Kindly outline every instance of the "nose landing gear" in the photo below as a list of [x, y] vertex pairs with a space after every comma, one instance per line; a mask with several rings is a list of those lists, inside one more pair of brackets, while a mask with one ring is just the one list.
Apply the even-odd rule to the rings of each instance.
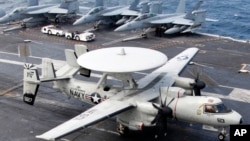
[[227, 134], [226, 130], [225, 129], [224, 127], [220, 133], [219, 133], [218, 137], [219, 141], [224, 141]]

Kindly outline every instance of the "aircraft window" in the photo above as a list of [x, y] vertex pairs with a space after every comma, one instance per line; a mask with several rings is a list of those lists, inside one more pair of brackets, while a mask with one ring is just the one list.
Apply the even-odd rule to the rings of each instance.
[[135, 19], [135, 21], [140, 21], [154, 16], [154, 14], [144, 14], [140, 16]]
[[215, 113], [216, 111], [213, 105], [205, 105], [205, 112], [210, 113]]
[[91, 15], [97, 13], [102, 10], [104, 9], [102, 7], [98, 7], [96, 8], [95, 8], [89, 11], [89, 15]]
[[17, 9], [12, 12], [14, 13], [18, 13], [20, 11]]
[[216, 104], [216, 109], [217, 111], [215, 112], [220, 113], [227, 113], [232, 111], [232, 110], [228, 108], [222, 103], [217, 105]]
[[16, 8], [18, 9], [14, 9], [13, 12], [14, 13], [18, 13], [24, 10], [24, 8]]
[[222, 103], [221, 103], [217, 105], [205, 105], [205, 112], [210, 113], [226, 113], [231, 112], [231, 109], [229, 109]]

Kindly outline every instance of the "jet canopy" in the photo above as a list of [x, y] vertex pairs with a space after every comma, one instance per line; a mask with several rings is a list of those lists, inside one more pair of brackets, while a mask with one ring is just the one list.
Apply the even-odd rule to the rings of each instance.
[[14, 14], [20, 13], [26, 9], [24, 8], [17, 8], [13, 10], [12, 13], [16, 13]]
[[92, 9], [88, 12], [88, 15], [92, 15], [97, 13], [105, 9], [103, 8], [105, 7], [96, 7]]
[[134, 21], [139, 21], [150, 18], [156, 16], [156, 14], [150, 13], [146, 13], [144, 14], [143, 14], [137, 17], [137, 19], [136, 17]]

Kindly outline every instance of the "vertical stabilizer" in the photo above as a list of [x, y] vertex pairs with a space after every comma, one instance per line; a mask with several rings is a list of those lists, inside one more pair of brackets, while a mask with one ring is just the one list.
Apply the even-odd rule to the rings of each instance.
[[24, 72], [23, 91], [23, 101], [28, 104], [32, 105], [34, 104], [37, 93], [39, 86], [40, 82], [37, 68], [33, 67], [33, 65], [29, 64], [25, 64]]
[[104, 6], [104, 1], [102, 0], [95, 0], [95, 7], [100, 7]]
[[145, 1], [143, 3], [142, 1], [139, 5], [141, 6], [139, 6], [140, 8], [140, 12], [141, 14], [148, 13], [149, 13], [150, 7], [149, 8], [149, 3]]
[[162, 14], [162, 2], [157, 1], [155, 2], [151, 2], [150, 5], [150, 13], [157, 14]]
[[186, 7], [186, 0], [180, 0], [178, 6], [176, 10], [176, 13], [185, 13]]
[[68, 14], [71, 14], [79, 12], [79, 4], [78, 0], [63, 0], [61, 3], [60, 8], [67, 9], [68, 10]]
[[198, 0], [198, 1], [194, 7], [193, 8], [193, 9], [188, 12], [186, 16], [187, 19], [194, 19], [194, 15], [193, 12], [198, 10], [203, 2], [203, 0]]
[[88, 49], [86, 45], [79, 44], [75, 44], [75, 52], [77, 56], [77, 58], [81, 55], [89, 51], [88, 50]]
[[54, 66], [51, 59], [47, 58], [43, 58], [42, 61], [42, 78], [47, 79], [52, 79], [56, 78]]
[[135, 10], [136, 11], [138, 9], [137, 6], [139, 4], [139, 0], [135, 0], [130, 4], [129, 9], [130, 10]]
[[27, 6], [29, 7], [30, 6], [35, 6], [39, 5], [39, 0], [30, 0], [26, 1], [28, 2]]
[[65, 55], [67, 64], [73, 67], [79, 67], [78, 63], [77, 65], [77, 61], [76, 58], [77, 60], [77, 56], [75, 52], [76, 51], [74, 51], [70, 49], [65, 49]]
[[[88, 52], [88, 50], [87, 46], [80, 44], [76, 44], [75, 47], [75, 53], [77, 57], [77, 58], [81, 56], [83, 54]], [[86, 77], [90, 77], [91, 71], [91, 70], [81, 67], [80, 72], [79, 70], [80, 75], [82, 75]]]

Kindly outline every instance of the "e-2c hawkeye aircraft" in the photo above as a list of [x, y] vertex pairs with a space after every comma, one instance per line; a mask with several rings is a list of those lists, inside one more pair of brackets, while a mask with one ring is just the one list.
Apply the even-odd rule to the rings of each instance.
[[[185, 13], [185, 1], [187, 0], [180, 0], [180, 1], [175, 13], [171, 14], [164, 14], [146, 13], [139, 16], [133, 20], [116, 28], [115, 31], [123, 31], [139, 29], [156, 28], [161, 27], [161, 29], [164, 29], [164, 34], [169, 34], [182, 33], [191, 32], [201, 27], [205, 20], [205, 12], [207, 12], [203, 10], [199, 10], [199, 8], [203, 0], [199, 0], [195, 7], [191, 10], [189, 12]], [[145, 33], [141, 35], [146, 35], [146, 33]]]
[[[85, 102], [93, 104], [93, 107], [43, 134], [35, 137], [47, 140], [56, 140], [74, 132], [88, 127], [110, 117], [116, 116], [116, 119], [119, 124], [117, 129], [121, 136], [127, 135], [129, 130], [142, 130], [146, 127], [156, 127], [155, 137], [159, 137], [159, 135], [166, 135], [167, 129], [167, 119], [173, 119], [179, 121], [185, 121], [191, 123], [198, 123], [209, 126], [216, 127], [221, 127], [222, 129], [218, 136], [221, 141], [226, 137], [226, 127], [233, 124], [238, 124], [242, 123], [242, 118], [240, 114], [233, 110], [227, 108], [219, 98], [204, 96], [195, 96], [200, 95], [200, 91], [204, 86], [204, 82], [197, 79], [186, 78], [178, 76], [185, 67], [198, 52], [198, 48], [188, 48], [167, 62], [166, 55], [158, 51], [144, 48], [132, 47], [114, 47], [101, 49], [88, 52], [86, 47], [76, 46], [75, 51], [67, 49], [65, 51], [67, 64], [55, 72], [51, 59], [43, 59], [42, 64], [42, 76], [39, 77], [37, 69], [31, 65], [25, 64], [24, 75], [23, 100], [27, 103], [33, 105], [35, 100], [40, 83], [50, 81], [54, 82], [53, 88], [60, 90], [64, 94], [77, 98]], [[104, 72], [98, 83], [79, 80], [73, 77], [78, 72], [86, 76], [91, 76], [91, 70]], [[147, 70], [155, 68], [152, 72], [137, 80], [133, 76], [134, 72]], [[110, 83], [114, 79], [121, 83]]]
[[59, 22], [61, 21], [69, 15], [76, 14], [79, 10], [79, 4], [78, 0], [64, 0], [60, 3], [62, 4], [52, 4], [38, 5], [38, 0], [29, 0], [28, 2], [28, 6], [26, 7], [20, 7], [16, 8], [11, 12], [0, 18], [0, 23], [6, 23], [14, 21], [22, 21], [21, 26], [24, 27], [28, 26], [29, 25], [33, 25], [39, 23], [45, 22], [48, 20], [54, 20], [55, 22]]

